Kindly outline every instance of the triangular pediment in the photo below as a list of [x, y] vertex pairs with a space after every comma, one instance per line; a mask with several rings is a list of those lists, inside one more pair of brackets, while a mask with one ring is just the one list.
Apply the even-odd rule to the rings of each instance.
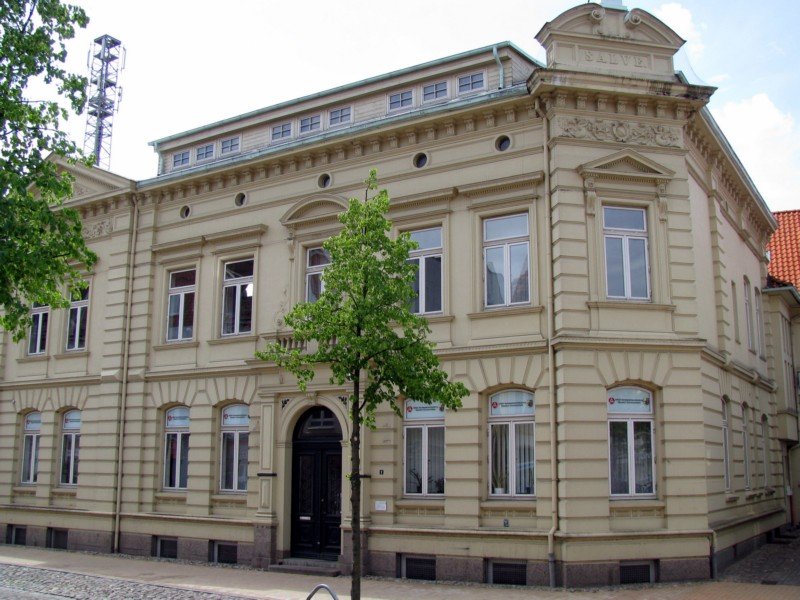
[[62, 169], [72, 174], [74, 178], [72, 201], [82, 201], [117, 193], [132, 190], [135, 185], [134, 181], [97, 167], [88, 167], [80, 163], [72, 164], [63, 158], [52, 155], [47, 159], [58, 165]]
[[335, 221], [340, 213], [347, 209], [347, 202], [344, 198], [330, 194], [331, 195], [316, 195], [305, 199], [298, 202], [283, 215], [281, 222], [284, 226], [295, 228], [299, 226], [328, 221]]
[[675, 175], [674, 171], [652, 160], [633, 150], [625, 150], [581, 165], [578, 170], [584, 178], [595, 177], [610, 179], [636, 179], [648, 181], [666, 181], [672, 179]]

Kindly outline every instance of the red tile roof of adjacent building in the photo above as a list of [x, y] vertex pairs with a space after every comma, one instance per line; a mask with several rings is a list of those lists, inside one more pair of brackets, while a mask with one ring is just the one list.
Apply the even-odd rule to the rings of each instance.
[[780, 281], [774, 283], [779, 284], [783, 282], [800, 288], [800, 210], [790, 210], [773, 213], [779, 225], [777, 229], [772, 236], [767, 247], [770, 254], [770, 260], [768, 270], [771, 277]]

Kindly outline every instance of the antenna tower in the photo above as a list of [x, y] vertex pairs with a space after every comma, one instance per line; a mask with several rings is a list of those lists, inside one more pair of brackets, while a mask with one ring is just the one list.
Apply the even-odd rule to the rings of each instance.
[[117, 109], [122, 96], [122, 89], [118, 84], [120, 71], [124, 68], [124, 49], [120, 41], [107, 34], [95, 39], [88, 57], [88, 66], [90, 70], [87, 107], [87, 123], [84, 144], [84, 151], [95, 156], [95, 165], [108, 169], [110, 168], [110, 159], [113, 116]]

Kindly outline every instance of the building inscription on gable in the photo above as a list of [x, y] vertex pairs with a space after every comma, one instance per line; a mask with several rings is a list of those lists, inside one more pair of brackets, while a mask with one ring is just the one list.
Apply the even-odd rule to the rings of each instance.
[[663, 147], [681, 147], [681, 136], [678, 129], [662, 125], [635, 123], [620, 120], [590, 119], [579, 117], [566, 117], [555, 121], [554, 136], [581, 139], [615, 142]]
[[607, 65], [618, 67], [629, 67], [641, 69], [650, 69], [648, 58], [645, 56], [617, 53], [613, 52], [584, 49], [580, 54], [583, 63], [593, 63], [606, 66]]

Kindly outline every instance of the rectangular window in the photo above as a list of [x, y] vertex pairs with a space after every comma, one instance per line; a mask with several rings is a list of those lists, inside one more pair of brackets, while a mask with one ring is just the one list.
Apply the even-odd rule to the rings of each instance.
[[214, 144], [205, 144], [196, 149], [196, 160], [199, 161], [205, 160], [213, 158], [214, 154]]
[[196, 273], [194, 268], [170, 273], [167, 314], [167, 341], [179, 341], [192, 340], [193, 334]]
[[422, 403], [408, 398], [405, 403], [405, 484], [404, 489], [406, 494], [423, 495], [439, 495], [444, 493], [445, 487], [444, 454], [445, 450], [444, 437], [444, 413], [440, 405]]
[[321, 120], [320, 115], [314, 115], [308, 117], [302, 118], [300, 122], [300, 133], [308, 133], [312, 131], [320, 129]]
[[646, 219], [645, 209], [637, 209], [613, 207], [603, 207], [607, 297], [612, 298], [646, 300], [650, 298], [649, 279], [649, 267]]
[[220, 487], [221, 491], [241, 492], [247, 490], [247, 474], [249, 439], [249, 409], [247, 405], [241, 404], [235, 404], [224, 408], [222, 412], [221, 435], [221, 472]]
[[754, 291], [755, 307], [755, 315], [756, 335], [758, 346], [758, 353], [761, 358], [766, 358], [766, 353], [765, 334], [763, 314], [762, 299], [760, 290], [756, 288]]
[[750, 454], [749, 431], [749, 426], [748, 413], [749, 409], [746, 405], [742, 405], [742, 433], [743, 455], [744, 469], [745, 489], [749, 490], [751, 487], [751, 475]]
[[442, 311], [442, 232], [441, 227], [410, 232], [411, 239], [419, 244], [419, 247], [411, 252], [409, 262], [417, 264], [417, 271], [412, 284], [416, 295], [411, 307], [412, 312], [420, 314], [437, 313]]
[[534, 394], [523, 390], [511, 390], [494, 394], [490, 397], [489, 420], [490, 445], [489, 464], [490, 475], [489, 488], [490, 496], [532, 496], [535, 492], [535, 466], [534, 451], [535, 445]]
[[252, 316], [254, 287], [253, 283], [254, 265], [254, 259], [230, 262], [224, 264], [222, 335], [234, 335], [252, 332]]
[[484, 261], [485, 307], [508, 306], [530, 302], [529, 271], [529, 239], [528, 218], [525, 214], [488, 219], [484, 220]]
[[389, 110], [397, 110], [402, 108], [411, 107], [413, 103], [413, 94], [411, 90], [408, 90], [389, 95]]
[[458, 88], [459, 94], [470, 93], [468, 92], [479, 90], [484, 88], [484, 76], [482, 72], [469, 75], [458, 77]]
[[733, 318], [734, 332], [735, 340], [738, 344], [740, 341], [740, 328], [739, 324], [738, 301], [738, 295], [735, 282], [731, 282], [731, 290]]
[[85, 350], [88, 321], [89, 287], [81, 289], [74, 289], [68, 315], [66, 349], [68, 351]]
[[173, 155], [173, 168], [178, 168], [189, 164], [190, 158], [190, 154], [188, 150], [186, 151], [178, 152]]
[[344, 107], [342, 108], [334, 109], [330, 111], [329, 120], [330, 127], [331, 126], [339, 125], [351, 122], [351, 107]]
[[234, 153], [238, 152], [240, 147], [240, 141], [239, 137], [233, 137], [233, 138], [222, 140], [221, 145], [221, 153], [222, 155]]
[[330, 257], [327, 251], [321, 247], [316, 247], [307, 249], [306, 266], [306, 302], [316, 302], [324, 290], [323, 272], [330, 263]]
[[61, 464], [60, 483], [64, 485], [76, 485], [78, 481], [79, 451], [80, 443], [81, 412], [77, 410], [73, 410], [64, 414], [62, 424], [62, 447]]
[[188, 462], [190, 431], [189, 432], [190, 421], [189, 408], [184, 406], [179, 406], [168, 410], [165, 415], [165, 447], [164, 470], [164, 489], [186, 489], [188, 480]]
[[755, 350], [755, 341], [751, 300], [751, 286], [748, 279], [744, 278], [743, 290], [744, 296], [744, 307], [747, 333], [748, 347], [749, 350]]
[[284, 123], [272, 127], [272, 132], [271, 137], [272, 141], [277, 141], [282, 139], [291, 137], [292, 133], [292, 128], [291, 123]]
[[37, 412], [32, 412], [25, 415], [23, 421], [23, 455], [21, 479], [21, 483], [26, 484], [36, 483], [38, 476], [38, 464], [41, 423], [41, 413]]
[[426, 102], [447, 97], [448, 93], [446, 80], [428, 85], [423, 87], [423, 101]]
[[761, 423], [761, 457], [763, 468], [763, 487], [769, 487], [769, 466], [768, 451], [769, 447], [768, 430], [768, 424], [765, 416], [763, 417]]
[[723, 399], [722, 402], [722, 434], [723, 456], [724, 486], [726, 491], [730, 490], [730, 457], [729, 434], [729, 404], [727, 400]]
[[28, 355], [34, 355], [44, 354], [46, 348], [48, 325], [50, 308], [46, 305], [35, 303], [32, 309], [31, 314], [32, 321], [29, 334], [28, 347]]
[[609, 392], [608, 406], [609, 420], [609, 456], [610, 490], [612, 496], [655, 495], [652, 395], [648, 392], [637, 388], [617, 388]]

